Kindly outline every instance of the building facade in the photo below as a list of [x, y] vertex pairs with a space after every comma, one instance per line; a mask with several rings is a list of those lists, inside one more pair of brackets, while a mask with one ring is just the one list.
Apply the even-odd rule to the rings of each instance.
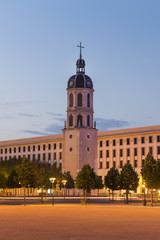
[[45, 162], [52, 164], [56, 163], [57, 167], [60, 167], [64, 171], [70, 171], [74, 178], [75, 179], [78, 172], [85, 163], [89, 164], [97, 173], [103, 179], [110, 168], [114, 166], [120, 170], [126, 162], [130, 162], [139, 175], [144, 163], [145, 157], [149, 151], [155, 159], [160, 159], [160, 125], [155, 126], [127, 129], [110, 131], [98, 132], [96, 128], [96, 123], [94, 122], [93, 97], [94, 90], [91, 78], [85, 74], [85, 62], [82, 58], [81, 49], [82, 47], [80, 43], [80, 56], [76, 63], [76, 74], [70, 77], [67, 84], [67, 120], [64, 125], [63, 134], [40, 137], [27, 138], [18, 140], [0, 141], [0, 160], [3, 161], [12, 158], [26, 157], [32, 161]]

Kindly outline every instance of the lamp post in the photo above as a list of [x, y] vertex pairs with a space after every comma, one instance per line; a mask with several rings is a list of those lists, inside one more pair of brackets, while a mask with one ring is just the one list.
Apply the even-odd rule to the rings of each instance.
[[54, 183], [56, 179], [57, 178], [49, 178], [49, 179], [52, 184], [52, 192], [53, 190], [52, 197], [52, 205], [54, 205]]
[[62, 182], [64, 186], [64, 204], [65, 202], [65, 188], [67, 181], [68, 180], [62, 180]]
[[146, 202], [145, 189], [145, 184], [142, 185], [142, 186], [144, 193], [143, 205], [146, 206]]

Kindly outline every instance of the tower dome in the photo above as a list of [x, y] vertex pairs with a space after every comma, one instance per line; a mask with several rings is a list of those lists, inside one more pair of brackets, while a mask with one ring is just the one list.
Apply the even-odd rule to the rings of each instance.
[[81, 46], [81, 42], [79, 47], [78, 45], [79, 48], [80, 46], [80, 56], [78, 60], [76, 62], [76, 74], [70, 77], [68, 81], [68, 88], [89, 88], [93, 89], [93, 84], [91, 78], [85, 74], [85, 60], [83, 59], [82, 58], [81, 48], [85, 48]]

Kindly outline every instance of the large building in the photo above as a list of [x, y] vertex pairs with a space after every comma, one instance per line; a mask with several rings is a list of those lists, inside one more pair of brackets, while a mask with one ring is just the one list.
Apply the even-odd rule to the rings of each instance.
[[155, 159], [160, 159], [160, 125], [155, 126], [110, 131], [98, 132], [93, 117], [93, 92], [94, 94], [93, 84], [91, 78], [85, 74], [85, 62], [82, 58], [81, 49], [82, 47], [80, 43], [80, 56], [76, 63], [76, 74], [70, 77], [67, 84], [67, 120], [64, 125], [63, 133], [61, 134], [42, 137], [27, 138], [18, 140], [0, 141], [0, 160], [7, 160], [14, 157], [18, 158], [25, 156], [32, 161], [36, 161], [47, 162], [51, 164], [55, 163], [64, 171], [70, 171], [74, 178], [85, 163], [87, 163], [94, 168], [98, 175], [104, 177], [110, 168], [114, 166], [120, 170], [126, 162], [130, 162], [135, 169], [139, 174], [144, 163], [144, 159], [148, 152], [152, 153]]

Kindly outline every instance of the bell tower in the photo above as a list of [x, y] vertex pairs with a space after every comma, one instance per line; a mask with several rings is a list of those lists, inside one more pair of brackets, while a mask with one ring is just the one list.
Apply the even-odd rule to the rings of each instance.
[[93, 113], [94, 115], [93, 106], [93, 92], [94, 94], [93, 84], [91, 78], [85, 74], [85, 62], [82, 58], [82, 48], [84, 48], [81, 44], [76, 47], [80, 47], [80, 54], [79, 58], [76, 63], [76, 74], [70, 77], [68, 81], [67, 92], [67, 121], [63, 130], [63, 154], [62, 171], [70, 171], [73, 177], [76, 178], [78, 171], [80, 171], [84, 164], [89, 164], [96, 172], [97, 148], [97, 134], [96, 123], [93, 127]]

